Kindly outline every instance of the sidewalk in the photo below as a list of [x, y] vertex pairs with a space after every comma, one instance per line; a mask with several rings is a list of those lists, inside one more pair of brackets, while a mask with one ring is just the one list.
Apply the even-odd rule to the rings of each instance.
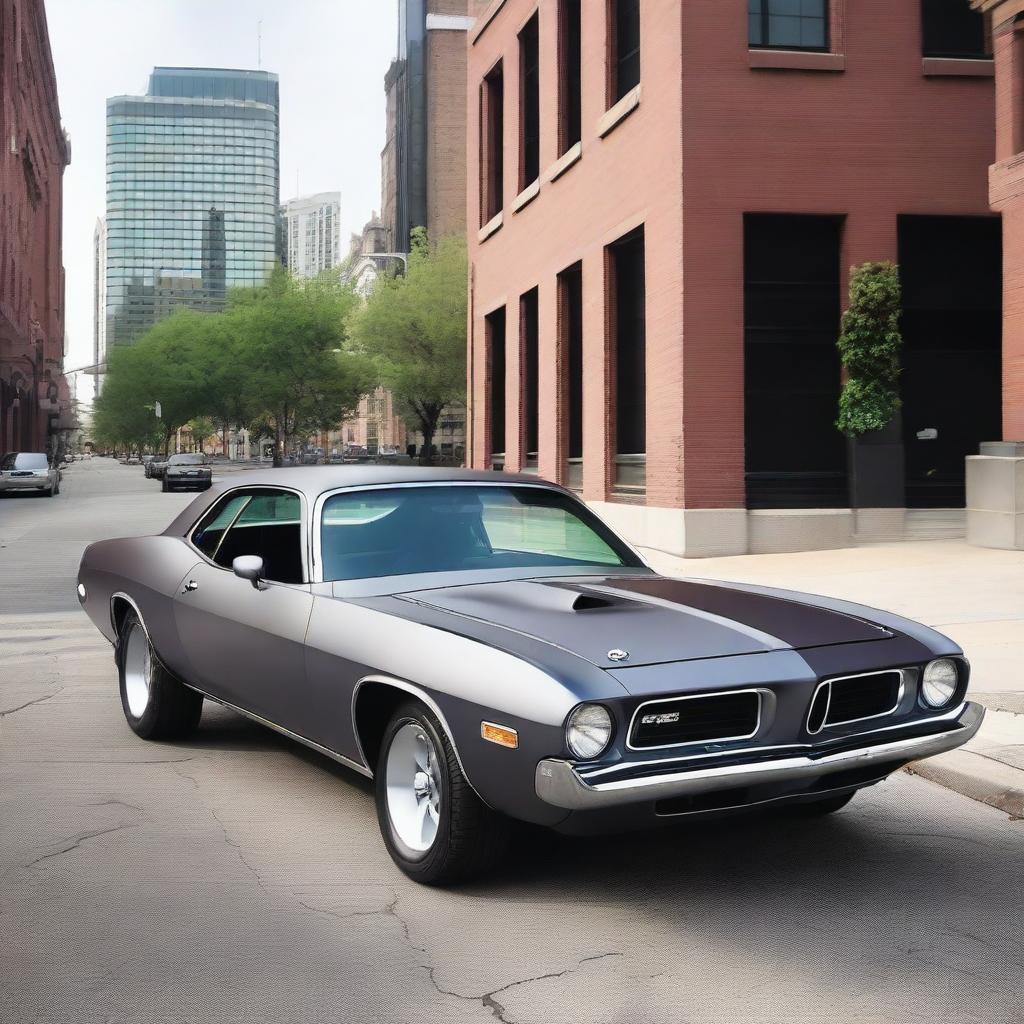
[[987, 718], [977, 736], [964, 748], [913, 765], [909, 770], [955, 791], [1005, 811], [1014, 818], [1024, 818], [1024, 652], [1024, 553], [978, 548], [959, 540], [887, 544], [823, 551], [701, 559], [683, 559], [649, 549], [640, 550], [654, 568], [668, 575], [743, 581], [842, 598], [893, 611], [933, 626], [960, 644], [973, 667], [969, 697], [987, 707]]

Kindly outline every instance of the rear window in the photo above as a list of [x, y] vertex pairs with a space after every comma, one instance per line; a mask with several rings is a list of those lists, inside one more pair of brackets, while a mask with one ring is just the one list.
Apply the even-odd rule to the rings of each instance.
[[205, 455], [199, 454], [179, 454], [171, 457], [169, 461], [169, 465], [204, 465], [208, 463]]
[[43, 453], [11, 453], [3, 457], [0, 469], [7, 470], [30, 470], [47, 469], [49, 465], [47, 456]]

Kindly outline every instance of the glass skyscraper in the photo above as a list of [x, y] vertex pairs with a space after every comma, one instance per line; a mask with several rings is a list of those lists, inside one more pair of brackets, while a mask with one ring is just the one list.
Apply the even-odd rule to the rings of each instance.
[[107, 101], [106, 345], [129, 344], [179, 305], [208, 311], [222, 308], [228, 288], [262, 285], [278, 256], [279, 163], [279, 91], [277, 75], [263, 71], [178, 68], [154, 68], [146, 96], [115, 96]]

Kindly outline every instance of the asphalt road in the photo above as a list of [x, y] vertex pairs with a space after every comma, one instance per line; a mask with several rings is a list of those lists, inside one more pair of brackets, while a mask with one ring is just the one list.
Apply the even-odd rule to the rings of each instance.
[[137, 469], [96, 461], [70, 467], [58, 498], [0, 498], [0, 1022], [124, 1022], [546, 1022], [1007, 1022], [1024, 1020], [1024, 823], [904, 773], [860, 795], [847, 810], [829, 820], [806, 822], [777, 817], [598, 840], [568, 840], [530, 832], [500, 875], [452, 892], [411, 884], [392, 866], [380, 842], [368, 785], [347, 771], [220, 708], [207, 707], [199, 734], [184, 745], [147, 744], [130, 732], [122, 719], [110, 649], [78, 610], [73, 592], [76, 558], [89, 539], [160, 529], [190, 497], [164, 494]]

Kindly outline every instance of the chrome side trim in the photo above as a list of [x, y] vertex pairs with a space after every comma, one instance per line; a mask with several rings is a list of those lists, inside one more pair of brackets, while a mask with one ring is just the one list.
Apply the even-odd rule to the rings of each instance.
[[408, 693], [424, 703], [438, 719], [451, 745], [460, 769], [470, 787], [485, 804], [489, 804], [476, 788], [465, 769], [453, 732], [445, 715], [437, 703], [428, 693], [413, 684], [388, 676], [376, 674], [370, 674], [359, 679], [353, 689], [350, 707], [350, 715], [358, 751], [364, 765], [363, 770], [372, 777], [372, 771], [367, 767], [368, 761], [356, 727], [356, 710], [358, 694], [363, 685], [367, 683], [378, 683]]
[[[809, 735], [816, 735], [825, 730], [890, 716], [899, 709], [906, 694], [906, 668], [888, 668], [835, 677], [824, 680], [816, 687], [810, 703], [805, 721], [805, 729]], [[830, 722], [832, 687], [834, 683], [857, 678], [887, 674], [893, 672], [899, 673], [900, 681], [895, 703], [891, 708], [883, 712], [854, 719], [848, 719], [838, 722]], [[828, 689], [827, 705], [821, 728], [813, 732], [809, 726], [811, 713], [819, 691], [827, 685]]]
[[[631, 717], [626, 736], [626, 747], [631, 750], [645, 751], [704, 745], [711, 743], [721, 743], [746, 740], [755, 737], [761, 729], [764, 704], [766, 695], [774, 699], [774, 694], [763, 688], [748, 688], [707, 693], [689, 694], [647, 701], [638, 706]], [[635, 746], [630, 742], [637, 717], [644, 708], [663, 703], [677, 703], [681, 701], [739, 695], [752, 692], [758, 696], [757, 715], [754, 730], [743, 735], [709, 738], [655, 746]]]
[[318, 752], [368, 778], [373, 778], [373, 773], [364, 764], [360, 764], [353, 760], [252, 712], [222, 699], [211, 695], [200, 689], [190, 684], [185, 684], [205, 697], [234, 711], [255, 722], [304, 745]]
[[698, 794], [757, 784], [811, 780], [837, 772], [880, 764], [906, 763], [957, 748], [971, 739], [977, 732], [985, 716], [985, 709], [976, 703], [966, 703], [956, 726], [942, 733], [921, 737], [910, 737], [818, 757], [794, 756], [781, 761], [728, 765], [594, 784], [584, 781], [569, 761], [550, 759], [539, 761], [535, 776], [536, 794], [546, 803], [568, 810], [597, 809], [632, 803], [644, 803], [677, 796]]

